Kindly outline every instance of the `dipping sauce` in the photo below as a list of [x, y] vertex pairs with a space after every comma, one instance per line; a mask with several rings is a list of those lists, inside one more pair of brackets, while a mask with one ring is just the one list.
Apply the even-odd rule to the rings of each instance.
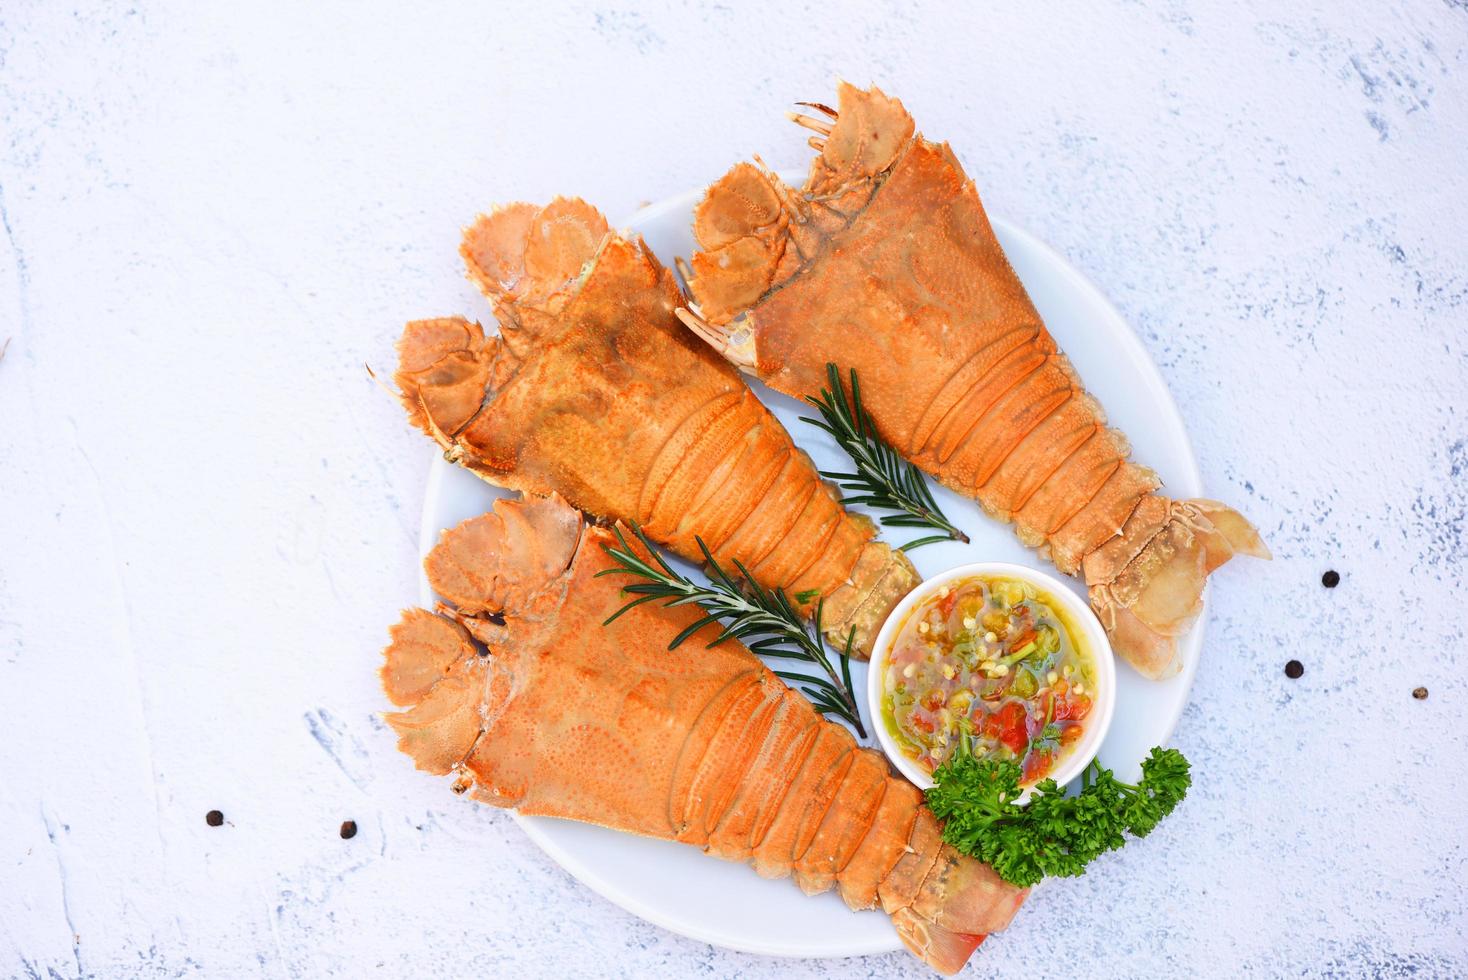
[[1017, 760], [1022, 768], [1022, 786], [1043, 780], [1082, 737], [1094, 694], [1094, 660], [1083, 633], [1046, 591], [1016, 578], [980, 575], [957, 580], [914, 607], [895, 638], [882, 679], [882, 721], [901, 751], [930, 773], [965, 742], [976, 757]]

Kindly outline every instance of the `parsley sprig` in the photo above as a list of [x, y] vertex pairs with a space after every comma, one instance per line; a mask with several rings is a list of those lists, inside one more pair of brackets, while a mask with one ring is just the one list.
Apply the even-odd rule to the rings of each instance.
[[1184, 799], [1191, 782], [1188, 762], [1178, 750], [1154, 748], [1142, 765], [1142, 777], [1138, 785], [1123, 783], [1094, 759], [1084, 772], [1080, 793], [1068, 797], [1051, 778], [1038, 783], [1027, 806], [1018, 806], [1020, 770], [1018, 762], [976, 758], [964, 744], [934, 773], [935, 786], [926, 791], [927, 806], [944, 822], [943, 839], [958, 850], [990, 865], [1004, 880], [1025, 888], [1048, 876], [1076, 877], [1098, 856], [1124, 845], [1128, 834], [1143, 838]]
[[[631, 546], [618, 524], [614, 529], [620, 548], [604, 542], [603, 548], [617, 565], [597, 573], [597, 577], [626, 573], [642, 580], [622, 586], [622, 592], [634, 597], [603, 623], [607, 625], [635, 606], [661, 599], [669, 606], [697, 603], [704, 614], [675, 636], [668, 646], [671, 651], [705, 626], [723, 621], [723, 627], [710, 646], [731, 638], [742, 641], [751, 651], [762, 656], [808, 662], [819, 668], [825, 677], [776, 669], [774, 673], [801, 691], [821, 713], [842, 718], [863, 738], [867, 737], [853, 693], [849, 656], [856, 629], [848, 632], [844, 649], [838, 652], [839, 672], [824, 648], [822, 623], [823, 601], [818, 598], [811, 621], [804, 619], [781, 590], [760, 586], [739, 559], [732, 561], [739, 577], [732, 576], [715, 559], [701, 538], [696, 538], [710, 579], [707, 584], [695, 583], [672, 568], [637, 526], [630, 528], [653, 561], [648, 561]], [[797, 599], [804, 604], [820, 594], [800, 593]]]
[[877, 434], [872, 418], [863, 405], [856, 371], [851, 369], [849, 397], [838, 368], [834, 363], [827, 363], [829, 388], [822, 388], [819, 396], [807, 396], [806, 400], [819, 409], [821, 419], [802, 417], [802, 421], [822, 429], [832, 435], [854, 464], [853, 472], [821, 472], [822, 476], [834, 481], [845, 491], [857, 491], [841, 500], [843, 504], [853, 503], [893, 512], [879, 518], [884, 526], [928, 528], [941, 532], [913, 540], [901, 546], [903, 551], [946, 540], [969, 542], [968, 536], [948, 521], [934, 499], [922, 471], [901, 456]]

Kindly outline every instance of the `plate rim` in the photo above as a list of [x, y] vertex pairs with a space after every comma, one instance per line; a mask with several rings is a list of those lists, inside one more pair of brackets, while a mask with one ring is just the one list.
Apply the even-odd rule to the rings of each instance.
[[[675, 918], [627, 893], [586, 864], [575, 852], [564, 847], [545, 830], [555, 818], [537, 817], [510, 810], [509, 815], [541, 850], [581, 884], [629, 913], [680, 936], [738, 952], [798, 959], [813, 959], [868, 955], [900, 950], [903, 946], [892, 927], [872, 929], [870, 943], [841, 942], [839, 947], [822, 943], [817, 937], [799, 949], [732, 936]], [[1045, 258], [1091, 306], [1109, 318], [1128, 359], [1137, 368], [1150, 395], [1166, 409], [1158, 420], [1183, 447], [1183, 472], [1170, 485], [1183, 496], [1194, 497], [1202, 494], [1202, 471], [1175, 397], [1135, 329], [1098, 286], [1058, 251], [1026, 229], [1002, 217], [988, 215], [995, 232], [1014, 239]], [[1211, 588], [1205, 583], [1199, 614], [1188, 638], [1195, 651], [1172, 682], [1184, 687], [1166, 719], [1164, 743], [1171, 741], [1190, 699], [1204, 644]], [[431, 454], [420, 520], [419, 559], [427, 555], [443, 530], [432, 516], [449, 466], [440, 453]], [[618, 229], [632, 229], [676, 211], [690, 212], [706, 191], [700, 187], [647, 204], [613, 226]], [[432, 609], [435, 597], [420, 561], [419, 602]], [[800, 172], [782, 171], [777, 175], [786, 180], [803, 180]]]

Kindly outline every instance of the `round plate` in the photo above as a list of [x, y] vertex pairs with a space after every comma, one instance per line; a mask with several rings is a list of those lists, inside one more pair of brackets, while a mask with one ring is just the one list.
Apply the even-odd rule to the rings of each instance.
[[[875, 912], [851, 913], [833, 892], [808, 898], [789, 880], [765, 880], [747, 867], [714, 859], [687, 845], [644, 838], [568, 821], [515, 815], [530, 837], [568, 872], [601, 895], [642, 918], [690, 938], [745, 952], [806, 957], [859, 955], [897, 950], [901, 944], [887, 916]], [[993, 229], [1047, 325], [1115, 426], [1130, 437], [1135, 458], [1156, 469], [1173, 496], [1192, 497], [1202, 493], [1199, 471], [1175, 404], [1141, 342], [1101, 293], [1059, 255], [1027, 232], [996, 218]], [[1187, 699], [1202, 647], [1202, 618], [1182, 642], [1183, 672], [1164, 682], [1149, 682], [1124, 665], [1118, 666], [1116, 716], [1099, 756], [1122, 779], [1133, 781], [1148, 750], [1169, 740]], [[971, 536], [971, 544], [942, 543], [912, 551], [914, 565], [925, 577], [963, 563], [996, 560], [1049, 569], [1004, 526], [982, 515], [976, 503], [935, 485], [935, 495], [947, 516]], [[494, 498], [506, 495], [433, 453], [421, 525], [420, 550], [426, 556], [443, 530], [487, 510]], [[644, 208], [622, 225], [642, 235], [664, 263], [692, 254], [691, 214], [703, 191], [699, 189]], [[805, 410], [794, 400], [752, 383], [754, 389], [821, 469], [847, 470], [850, 462], [823, 433], [798, 420]], [[896, 546], [921, 534], [921, 530], [884, 529], [883, 538]], [[854, 664], [857, 704], [865, 705], [865, 664]], [[431, 608], [434, 597], [425, 577], [421, 584], [422, 602]], [[804, 174], [787, 175], [798, 185]]]

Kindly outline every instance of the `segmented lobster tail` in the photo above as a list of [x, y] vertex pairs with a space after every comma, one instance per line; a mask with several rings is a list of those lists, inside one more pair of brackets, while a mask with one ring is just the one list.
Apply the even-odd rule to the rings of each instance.
[[796, 398], [819, 388], [828, 362], [858, 371], [866, 405], [882, 438], [910, 461], [956, 491], [972, 496], [990, 516], [1013, 523], [1020, 539], [1070, 575], [1084, 570], [1093, 601], [1118, 653], [1149, 677], [1178, 670], [1176, 639], [1196, 617], [1207, 573], [1234, 553], [1268, 556], [1248, 521], [1218, 504], [1160, 498], [1157, 474], [1130, 460], [1128, 440], [1107, 421], [1046, 329], [999, 244], [975, 189], [949, 148], [915, 136], [912, 120], [900, 103], [875, 88], [863, 91], [842, 83], [837, 111], [812, 105], [821, 116], [795, 115], [817, 150], [804, 188], [796, 193], [762, 169], [742, 164], [712, 186], [698, 209], [689, 285], [698, 306], [678, 314], [691, 330], [733, 364]]
[[502, 332], [495, 338], [461, 317], [410, 323], [402, 338], [397, 379], [410, 420], [435, 440], [448, 458], [498, 486], [533, 493], [561, 493], [575, 506], [605, 521], [636, 523], [655, 541], [696, 562], [702, 558], [700, 540], [726, 569], [739, 562], [765, 587], [782, 590], [810, 616], [821, 600], [827, 636], [840, 646], [855, 629], [854, 654], [865, 657], [886, 614], [918, 581], [905, 555], [878, 541], [870, 521], [849, 513], [776, 419], [731, 368], [680, 327], [673, 311], [683, 299], [674, 277], [636, 237], [613, 233], [598, 210], [577, 199], [559, 198], [542, 208], [520, 203], [496, 209], [467, 228], [461, 249], [470, 275], [494, 305]]
[[410, 609], [393, 629], [381, 677], [389, 698], [402, 709], [387, 716], [401, 747], [423, 770], [453, 777], [454, 792], [528, 814], [562, 817], [685, 843], [727, 860], [747, 862], [767, 877], [790, 877], [808, 894], [835, 888], [851, 908], [886, 910], [908, 947], [944, 973], [956, 971], [984, 934], [1005, 927], [1027, 894], [946, 845], [917, 788], [892, 774], [882, 755], [859, 747], [847, 729], [825, 720], [736, 641], [708, 647], [719, 631], [708, 625], [675, 650], [668, 643], [701, 616], [696, 608], [641, 604], [612, 619], [626, 600], [604, 546], [616, 540], [608, 530], [584, 525], [579, 514], [557, 498], [497, 502], [494, 511], [446, 532], [425, 563], [431, 584], [445, 600], [438, 614]]
[[1152, 495], [1143, 498], [1119, 534], [1086, 557], [1083, 567], [1091, 604], [1117, 648], [1127, 652], [1129, 662], [1144, 676], [1160, 680], [1181, 670], [1177, 639], [1193, 625], [1202, 607], [1202, 593], [1208, 575], [1238, 553], [1267, 560], [1272, 555], [1253, 526], [1235, 510], [1215, 501], [1199, 499], [1180, 501]]

